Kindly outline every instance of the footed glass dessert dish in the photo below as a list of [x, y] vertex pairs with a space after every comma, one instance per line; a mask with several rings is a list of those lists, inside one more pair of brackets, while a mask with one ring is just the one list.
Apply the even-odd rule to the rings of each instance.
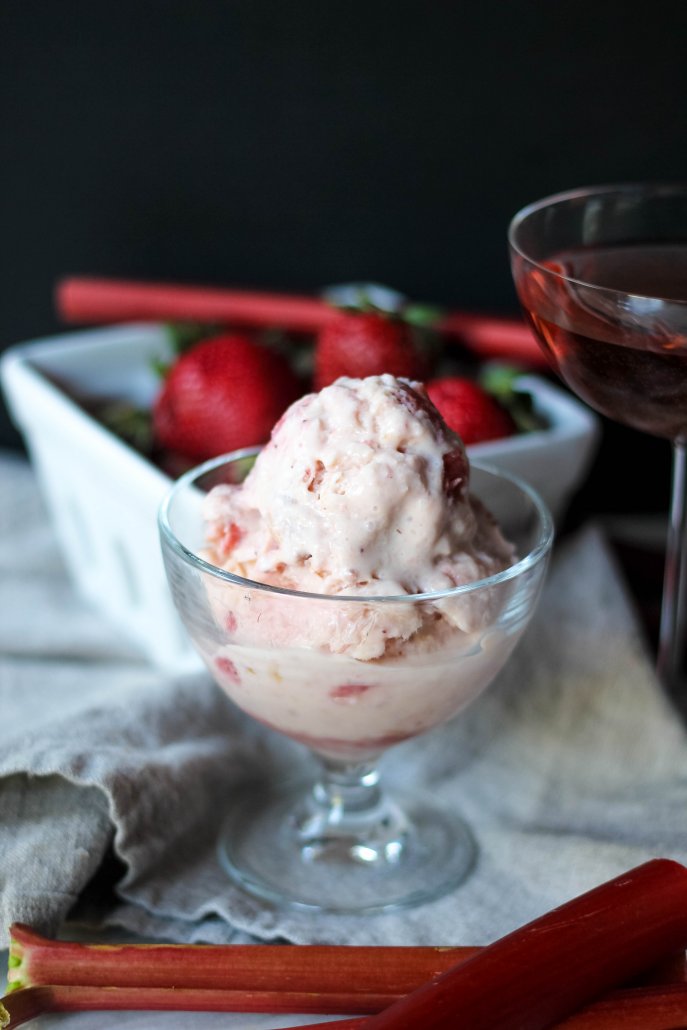
[[480, 694], [504, 665], [530, 620], [542, 583], [553, 536], [550, 514], [533, 489], [513, 477], [473, 465], [469, 487], [495, 519], [517, 555], [508, 567], [476, 581], [429, 593], [380, 596], [314, 593], [258, 582], [216, 565], [207, 543], [207, 494], [214, 486], [240, 484], [253, 466], [256, 452], [241, 452], [208, 462], [180, 478], [161, 507], [160, 530], [165, 565], [174, 600], [194, 644], [219, 686], [235, 704], [260, 722], [306, 746], [320, 762], [317, 782], [260, 784], [228, 812], [220, 834], [219, 859], [230, 876], [250, 893], [275, 903], [336, 912], [377, 912], [427, 901], [452, 890], [469, 874], [477, 850], [470, 830], [454, 810], [426, 797], [411, 797], [381, 788], [376, 764], [383, 751], [451, 719]]

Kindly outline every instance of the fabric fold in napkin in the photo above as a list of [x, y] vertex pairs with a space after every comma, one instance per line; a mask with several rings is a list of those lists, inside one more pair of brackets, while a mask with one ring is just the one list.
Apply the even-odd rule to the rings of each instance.
[[146, 937], [222, 943], [251, 938], [340, 943], [485, 943], [623, 870], [658, 854], [687, 861], [687, 752], [682, 725], [656, 683], [631, 606], [600, 532], [591, 526], [558, 546], [536, 617], [506, 669], [474, 706], [449, 724], [390, 750], [381, 763], [384, 779], [398, 787], [426, 791], [452, 805], [472, 824], [481, 852], [470, 880], [451, 895], [416, 909], [374, 917], [339, 917], [280, 911], [244, 895], [228, 881], [215, 858], [215, 840], [222, 817], [249, 782], [313, 774], [313, 762], [302, 748], [258, 726], [234, 708], [205, 673], [172, 678], [152, 669], [77, 597], [68, 580], [30, 468], [21, 458], [0, 456], [3, 501], [0, 513], [0, 933], [4, 944], [9, 923], [18, 919], [55, 932], [67, 917], [96, 929], [115, 927]]

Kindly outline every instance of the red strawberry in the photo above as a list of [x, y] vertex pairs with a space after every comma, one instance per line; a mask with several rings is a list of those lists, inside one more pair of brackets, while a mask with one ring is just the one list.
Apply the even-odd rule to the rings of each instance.
[[295, 375], [284, 358], [239, 334], [225, 334], [199, 342], [184, 353], [175, 363], [167, 376], [154, 405], [153, 424], [156, 443], [193, 461], [201, 461], [229, 451], [262, 443], [268, 438], [273, 425], [287, 407], [302, 391]]
[[320, 390], [342, 376], [360, 378], [387, 373], [412, 379], [422, 379], [426, 371], [426, 359], [416, 344], [412, 328], [401, 320], [376, 312], [343, 312], [322, 329], [317, 339], [315, 353], [315, 389]]
[[516, 427], [510, 413], [477, 383], [472, 380], [461, 377], [454, 376], [434, 380], [427, 383], [426, 388], [428, 395], [450, 428], [458, 434], [466, 445], [508, 436], [516, 432]]

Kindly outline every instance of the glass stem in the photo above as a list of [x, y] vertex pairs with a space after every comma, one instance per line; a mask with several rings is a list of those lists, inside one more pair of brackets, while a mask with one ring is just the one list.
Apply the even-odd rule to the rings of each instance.
[[376, 818], [382, 799], [382, 792], [379, 786], [379, 775], [375, 762], [363, 762], [359, 763], [340, 761], [326, 757], [321, 757], [321, 776], [313, 789], [313, 801], [316, 807], [326, 813], [330, 825], [335, 826], [348, 822], [352, 819], [358, 821], [367, 817]]
[[396, 860], [401, 853], [408, 826], [401, 809], [388, 799], [379, 786], [379, 776], [375, 762], [353, 762], [318, 756], [321, 764], [321, 776], [313, 788], [297, 820], [298, 835], [305, 856], [314, 859], [334, 849], [347, 852], [348, 856], [368, 864]]
[[685, 442], [680, 441], [673, 443], [673, 456], [670, 521], [667, 538], [657, 668], [659, 676], [666, 687], [672, 694], [676, 691], [680, 676], [683, 645], [683, 578], [684, 542], [687, 526], [687, 448]]

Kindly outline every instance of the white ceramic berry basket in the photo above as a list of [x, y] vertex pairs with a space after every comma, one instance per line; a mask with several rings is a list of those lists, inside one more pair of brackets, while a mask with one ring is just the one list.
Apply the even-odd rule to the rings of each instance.
[[[0, 376], [12, 418], [23, 435], [74, 582], [82, 595], [89, 600], [156, 665], [166, 670], [186, 671], [200, 666], [171, 603], [159, 548], [156, 519], [159, 503], [171, 484], [171, 479], [102, 426], [73, 399], [77, 396], [98, 400], [117, 396], [145, 407], [151, 403], [159, 386], [153, 363], [171, 359], [171, 343], [164, 326], [128, 325], [75, 332], [28, 342], [6, 350], [0, 362]], [[551, 428], [469, 448], [470, 456], [522, 476], [539, 490], [558, 520], [587, 472], [599, 436], [599, 422], [594, 414], [564, 391], [535, 375], [521, 379]]]

